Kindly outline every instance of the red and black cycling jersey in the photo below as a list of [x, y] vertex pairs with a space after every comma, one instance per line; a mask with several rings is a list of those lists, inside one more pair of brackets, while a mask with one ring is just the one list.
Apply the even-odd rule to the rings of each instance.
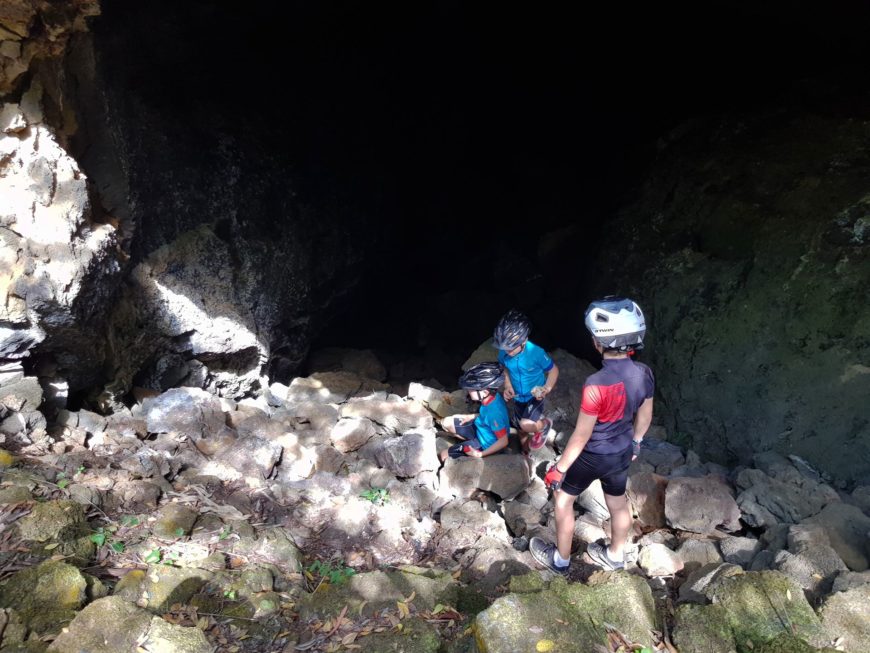
[[655, 384], [653, 373], [649, 367], [626, 356], [625, 358], [604, 358], [601, 370], [589, 376], [584, 384], [580, 411], [597, 418], [591, 437], [584, 450], [592, 453], [607, 454], [623, 452], [630, 444], [633, 434], [633, 420], [641, 404], [648, 398], [653, 397]]

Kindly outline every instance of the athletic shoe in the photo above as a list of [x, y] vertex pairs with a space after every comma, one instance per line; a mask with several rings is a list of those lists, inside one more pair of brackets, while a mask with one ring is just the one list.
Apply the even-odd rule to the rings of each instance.
[[543, 447], [546, 441], [546, 439], [552, 425], [552, 421], [547, 418], [543, 418], [544, 425], [541, 430], [533, 434], [529, 441], [529, 447], [533, 450], [537, 450]]
[[587, 545], [587, 554], [594, 564], [601, 567], [605, 570], [620, 570], [624, 569], [625, 565], [622, 561], [616, 562], [610, 559], [607, 549], [609, 548], [596, 542], [593, 542]]
[[529, 550], [535, 560], [542, 566], [557, 574], [565, 576], [568, 572], [570, 565], [562, 567], [556, 565], [554, 556], [557, 550], [555, 545], [537, 537], [532, 537], [529, 543]]

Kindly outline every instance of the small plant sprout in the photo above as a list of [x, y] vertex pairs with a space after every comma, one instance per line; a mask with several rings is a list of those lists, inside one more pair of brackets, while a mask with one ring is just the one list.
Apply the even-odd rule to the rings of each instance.
[[389, 499], [389, 490], [385, 488], [371, 488], [361, 493], [359, 496], [370, 501], [376, 505], [384, 505]]

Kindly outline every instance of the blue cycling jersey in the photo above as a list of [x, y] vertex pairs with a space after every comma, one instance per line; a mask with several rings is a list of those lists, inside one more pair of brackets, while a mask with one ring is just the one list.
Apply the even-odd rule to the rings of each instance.
[[527, 341], [520, 352], [514, 356], [509, 356], [506, 351], [499, 351], [498, 358], [499, 362], [505, 369], [509, 375], [511, 383], [516, 395], [515, 399], [520, 402], [528, 402], [533, 398], [531, 392], [534, 387], [543, 385], [546, 381], [546, 374], [554, 367], [554, 363], [546, 351], [532, 342]]
[[507, 406], [501, 394], [494, 394], [494, 400], [486, 404], [481, 403], [479, 413], [474, 422], [477, 438], [483, 450], [487, 449], [495, 443], [499, 437], [507, 437], [510, 423]]

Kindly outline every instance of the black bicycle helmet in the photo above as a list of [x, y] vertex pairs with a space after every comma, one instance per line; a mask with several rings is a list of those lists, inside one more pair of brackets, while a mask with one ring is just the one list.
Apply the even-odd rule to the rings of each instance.
[[531, 328], [531, 324], [527, 316], [514, 309], [510, 309], [499, 321], [494, 331], [493, 338], [493, 343], [495, 347], [501, 350], [510, 351], [523, 344], [528, 338]]
[[603, 299], [594, 301], [587, 307], [585, 314], [585, 325], [597, 343], [607, 350], [613, 350], [623, 352], [642, 349], [646, 329], [644, 316], [642, 311], [636, 303], [630, 299], [612, 296], [608, 296]]
[[504, 373], [500, 365], [495, 362], [486, 362], [475, 365], [467, 370], [459, 379], [459, 385], [462, 389], [468, 390], [499, 389], [504, 383]]

